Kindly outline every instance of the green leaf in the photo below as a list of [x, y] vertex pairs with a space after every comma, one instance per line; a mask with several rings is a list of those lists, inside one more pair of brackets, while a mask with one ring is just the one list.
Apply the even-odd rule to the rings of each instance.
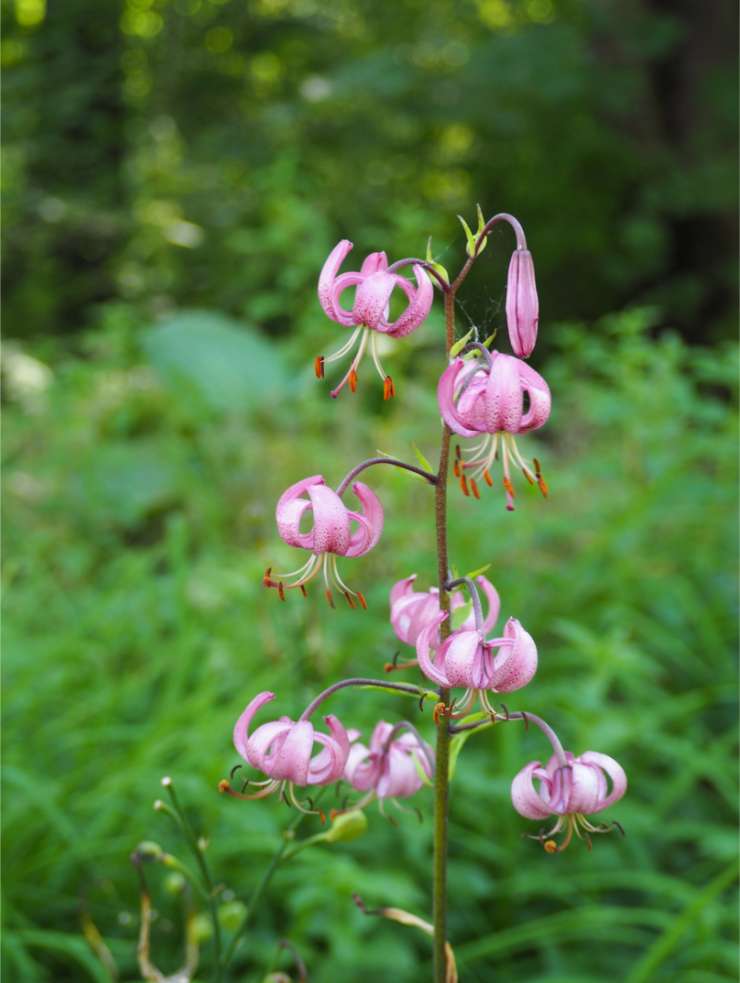
[[483, 342], [484, 346], [490, 348], [490, 346], [493, 342], [497, 334], [498, 329], [495, 329], [493, 333]]
[[[476, 244], [479, 242], [482, 230], [485, 226], [485, 222], [480, 205], [477, 205], [478, 225], [477, 232], [475, 238]], [[477, 255], [480, 255], [487, 245], [487, 235], [483, 240], [478, 249]]]
[[[429, 486], [429, 482], [424, 477], [413, 472], [411, 472], [404, 468], [394, 465], [394, 468], [408, 477], [414, 480], [422, 483]], [[386, 458], [391, 458], [392, 455], [386, 453], [376, 448], [376, 453], [380, 456]], [[428, 466], [431, 472], [431, 467]]]
[[415, 769], [418, 776], [425, 786], [434, 788], [434, 783], [426, 773], [421, 763], [420, 756], [422, 752], [412, 753], [412, 758]]
[[465, 574], [469, 579], [473, 579], [478, 576], [482, 574], [490, 568], [491, 564], [490, 563], [485, 566], [473, 572]]
[[434, 473], [431, 465], [418, 448], [414, 442], [412, 442], [412, 446], [419, 462], [422, 468], [426, 470], [431, 473]]
[[466, 604], [456, 608], [452, 613], [451, 620], [452, 631], [454, 631], [461, 627], [472, 611], [473, 601], [471, 600]]
[[475, 328], [471, 328], [471, 330], [462, 338], [457, 341], [451, 348], [450, 353], [450, 357], [453, 358], [462, 350], [468, 342], [475, 331]]
[[[465, 743], [471, 735], [478, 732], [489, 728], [493, 726], [492, 722], [484, 724], [474, 730], [467, 731], [454, 735], [451, 741], [450, 747], [449, 766], [449, 779], [452, 780], [456, 767], [458, 757]], [[484, 720], [490, 720], [489, 714], [478, 712], [465, 718], [466, 723], [473, 723]]]
[[468, 255], [471, 257], [475, 249], [475, 239], [469, 227], [463, 218], [459, 215], [457, 216], [461, 223], [466, 234], [467, 242], [466, 250]]
[[428, 240], [426, 258], [426, 262], [430, 264], [435, 270], [438, 273], [444, 278], [445, 282], [449, 285], [449, 276], [445, 267], [434, 260], [432, 256], [431, 247], [432, 237], [430, 236]]

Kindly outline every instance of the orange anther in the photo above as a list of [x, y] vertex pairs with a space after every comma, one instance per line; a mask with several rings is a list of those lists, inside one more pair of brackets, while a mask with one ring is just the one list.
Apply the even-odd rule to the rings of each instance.
[[530, 476], [530, 475], [526, 469], [522, 468], [522, 472], [530, 485], [534, 484], [533, 480]]
[[285, 601], [284, 588], [283, 583], [279, 582], [277, 586], [278, 591], [278, 595], [280, 599], [280, 600]]
[[324, 356], [317, 356], [315, 360], [315, 374], [317, 378], [324, 378]]
[[357, 374], [356, 369], [352, 368], [349, 374], [349, 382], [350, 390], [354, 393], [356, 392], [357, 382]]
[[304, 597], [307, 597], [307, 592], [305, 587], [303, 584], [299, 584], [300, 590]]
[[355, 605], [349, 592], [345, 590], [345, 595], [350, 605], [353, 610], [355, 609]]
[[483, 475], [485, 480], [489, 487], [492, 487], [494, 483], [489, 474], [488, 470], [484, 470]]
[[537, 475], [537, 482], [541, 492], [546, 499], [548, 496], [548, 487], [545, 481], [541, 475]]
[[323, 826], [324, 825], [326, 821], [324, 813], [320, 810], [316, 810], [318, 813], [320, 817]]
[[548, 840], [543, 844], [544, 848], [547, 852], [551, 854], [557, 851], [557, 846], [556, 842], [552, 840]]
[[223, 793], [225, 791], [229, 788], [229, 781], [225, 779], [220, 781], [218, 786], [219, 792]]
[[480, 494], [475, 480], [472, 477], [470, 480], [470, 486], [474, 496], [476, 499], [480, 499]]
[[540, 474], [541, 470], [540, 465], [538, 460], [537, 458], [533, 458], [533, 462], [535, 467], [535, 472]]
[[516, 497], [514, 489], [512, 483], [508, 477], [504, 476], [503, 480], [503, 484], [507, 492], [514, 498]]
[[326, 594], [328, 602], [332, 608], [336, 608], [335, 607], [330, 589], [327, 589]]
[[384, 382], [384, 398], [386, 401], [395, 396], [395, 390], [392, 378], [390, 376], [386, 376]]
[[361, 592], [357, 592], [356, 596], [359, 600], [361, 605], [364, 610], [367, 610], [367, 605], [365, 600]]
[[469, 496], [469, 493], [467, 485], [467, 479], [463, 473], [460, 477], [460, 485], [464, 495]]
[[459, 465], [457, 460], [454, 460], [453, 465], [453, 470], [456, 476], [456, 477], [460, 478], [461, 477], [461, 473]]
[[461, 460], [461, 450], [459, 445], [456, 445], [455, 449], [456, 457]]

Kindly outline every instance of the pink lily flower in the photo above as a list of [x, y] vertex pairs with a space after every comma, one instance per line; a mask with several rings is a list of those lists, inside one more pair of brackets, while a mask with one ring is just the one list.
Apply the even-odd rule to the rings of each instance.
[[[377, 332], [397, 339], [407, 336], [419, 327], [429, 314], [433, 298], [433, 285], [422, 266], [413, 265], [418, 287], [401, 275], [387, 272], [388, 262], [385, 252], [374, 253], [366, 258], [359, 273], [350, 272], [338, 275], [339, 268], [353, 246], [348, 240], [342, 240], [332, 251], [321, 272], [318, 288], [319, 300], [324, 311], [331, 319], [346, 327], [356, 327], [348, 342], [330, 357], [316, 357], [315, 368], [317, 377], [323, 378], [325, 365], [347, 355], [353, 348], [358, 337], [362, 335], [358, 350], [345, 377], [331, 395], [335, 398], [348, 381], [352, 392], [356, 391], [357, 369], [370, 339], [372, 355], [377, 369], [384, 382], [384, 396], [386, 400], [395, 394], [392, 378], [384, 372], [379, 360], [377, 348]], [[390, 294], [396, 286], [408, 296], [409, 304], [404, 313], [393, 323], [388, 320]], [[346, 311], [340, 304], [340, 297], [345, 288], [357, 286], [352, 311]]]
[[[286, 716], [262, 725], [250, 736], [249, 727], [257, 711], [275, 698], [273, 693], [266, 691], [253, 698], [239, 718], [234, 729], [234, 744], [239, 756], [269, 777], [265, 783], [249, 783], [263, 786], [255, 795], [238, 794], [230, 790], [227, 782], [221, 784], [221, 790], [245, 799], [263, 798], [279, 788], [283, 797], [287, 783], [291, 802], [302, 812], [316, 812], [309, 798], [310, 809], [306, 810], [296, 799], [294, 786], [321, 785], [332, 784], [342, 776], [350, 750], [350, 737], [341, 722], [332, 714], [324, 718], [330, 732], [329, 736], [315, 730], [309, 719], [294, 722]], [[313, 743], [323, 744], [323, 749], [312, 758]]]
[[343, 776], [356, 790], [367, 794], [347, 812], [362, 808], [377, 797], [381, 814], [385, 816], [382, 801], [389, 798], [398, 809], [406, 811], [394, 800], [414, 795], [425, 784], [419, 774], [419, 768], [429, 778], [433, 777], [434, 752], [431, 746], [422, 740], [415, 731], [396, 736], [400, 728], [410, 726], [405, 724], [393, 726], [381, 720], [375, 727], [372, 734], [369, 748], [360, 743], [352, 743]]
[[[439, 613], [439, 590], [433, 587], [427, 592], [414, 592], [412, 587], [417, 575], [415, 574], [395, 584], [391, 590], [390, 599], [391, 611], [390, 618], [391, 624], [398, 639], [408, 645], [415, 647], [420, 633], [432, 617]], [[475, 579], [488, 599], [489, 608], [483, 624], [485, 634], [492, 630], [498, 618], [500, 610], [500, 599], [495, 587], [482, 575]], [[466, 603], [461, 592], [454, 592], [450, 598], [451, 612]], [[397, 665], [386, 664], [386, 671], [407, 668], [418, 663], [416, 659]], [[473, 610], [460, 628], [471, 630], [475, 628], [475, 615]], [[436, 649], [440, 643], [438, 629], [429, 642], [431, 648]]]
[[[280, 498], [276, 511], [278, 530], [282, 540], [289, 545], [312, 551], [313, 555], [301, 569], [285, 574], [273, 574], [269, 567], [262, 583], [268, 587], [276, 587], [280, 598], [284, 601], [284, 590], [299, 587], [305, 596], [305, 585], [323, 568], [329, 604], [334, 607], [330, 586], [330, 581], [345, 595], [351, 607], [356, 607], [351, 597], [356, 596], [364, 609], [367, 605], [362, 594], [349, 589], [338, 574], [336, 556], [356, 558], [364, 555], [374, 548], [381, 536], [384, 519], [381, 503], [373, 491], [361, 482], [355, 482], [351, 488], [362, 504], [362, 512], [349, 511], [336, 492], [325, 486], [323, 476], [317, 475], [305, 479], [291, 486]], [[301, 518], [307, 510], [313, 512], [314, 524], [309, 533], [300, 533]], [[289, 577], [297, 577], [293, 583], [283, 582]], [[357, 523], [353, 532], [351, 523]]]
[[[482, 476], [490, 487], [494, 485], [489, 472], [498, 453], [500, 439], [504, 475], [503, 483], [507, 493], [507, 510], [513, 510], [514, 489], [511, 481], [510, 460], [519, 466], [530, 484], [537, 483], [546, 498], [547, 490], [537, 459], [533, 460], [533, 470], [520, 454], [513, 436], [542, 427], [549, 415], [551, 404], [550, 391], [544, 379], [528, 365], [518, 359], [495, 352], [484, 354], [485, 362], [456, 360], [443, 372], [438, 387], [438, 402], [442, 418], [454, 433], [469, 438], [484, 435], [483, 442], [471, 450], [477, 459], [470, 461], [455, 461], [454, 468], [464, 493], [468, 495], [466, 469], [474, 468], [470, 483], [474, 496], [480, 498], [476, 480]], [[524, 393], [529, 397], [529, 410], [524, 412]]]
[[[584, 817], [601, 811], [621, 799], [627, 788], [627, 779], [623, 768], [613, 758], [598, 752], [588, 751], [576, 758], [569, 752], [564, 753], [568, 765], [560, 767], [557, 755], [553, 755], [544, 769], [539, 761], [530, 762], [513, 780], [511, 788], [512, 803], [517, 811], [526, 818], [542, 820], [554, 814], [559, 817], [555, 825], [549, 832], [533, 838], [541, 840], [549, 853], [564, 850], [570, 841], [573, 831], [591, 847], [588, 833], [611, 832], [611, 827], [602, 823], [594, 826]], [[567, 838], [559, 848], [552, 840], [543, 841], [567, 827]], [[540, 781], [539, 792], [535, 790], [533, 783], [534, 778]], [[608, 792], [607, 774], [612, 781], [612, 790]]]
[[[477, 696], [485, 713], [496, 714], [487, 696], [487, 691], [507, 693], [521, 688], [531, 681], [537, 669], [537, 651], [533, 639], [515, 618], [508, 619], [502, 637], [486, 640], [484, 631], [479, 629], [454, 631], [439, 647], [432, 661], [429, 654], [431, 641], [441, 623], [449, 616], [444, 612], [438, 612], [417, 637], [417, 656], [420, 668], [428, 678], [444, 688], [465, 687], [466, 691], [454, 714], [448, 709], [447, 715], [459, 717], [466, 714]], [[493, 649], [500, 650], [494, 657]]]
[[538, 301], [532, 256], [527, 249], [517, 249], [513, 254], [509, 265], [506, 304], [506, 311], [510, 342], [515, 353], [520, 358], [527, 358], [535, 346], [537, 337], [538, 315]]

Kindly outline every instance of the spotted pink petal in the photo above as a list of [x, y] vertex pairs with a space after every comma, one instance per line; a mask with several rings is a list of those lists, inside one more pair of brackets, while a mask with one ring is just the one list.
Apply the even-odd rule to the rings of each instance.
[[283, 742], [269, 773], [271, 778], [281, 780], [287, 780], [304, 787], [307, 783], [310, 758], [314, 741], [314, 730], [310, 721], [304, 720], [292, 725]]
[[326, 314], [333, 320], [341, 322], [333, 296], [333, 285], [343, 261], [353, 246], [349, 240], [342, 240], [331, 252], [324, 265], [319, 279], [318, 292], [319, 301]]
[[525, 358], [530, 355], [536, 343], [538, 322], [538, 301], [532, 256], [528, 250], [516, 250], [512, 256], [508, 274], [506, 310], [510, 341], [515, 354], [520, 358]]
[[456, 359], [442, 374], [438, 386], [438, 401], [440, 412], [444, 421], [453, 432], [463, 437], [475, 437], [480, 431], [469, 427], [461, 417], [456, 406], [454, 398], [459, 374], [466, 367], [466, 363], [461, 359]]
[[517, 812], [524, 817], [535, 820], [543, 820], [552, 814], [551, 810], [536, 791], [533, 784], [533, 776], [541, 777], [542, 771], [540, 761], [532, 761], [517, 774], [512, 783], [511, 790], [512, 803]]
[[[413, 268], [418, 286], [416, 290], [410, 293], [403, 284], [398, 284], [408, 294], [410, 301], [409, 306], [399, 318], [389, 326], [388, 335], [395, 338], [402, 338], [408, 336], [422, 324], [429, 314], [433, 300], [434, 288], [428, 275], [422, 267], [415, 264]], [[398, 278], [408, 284], [405, 278]]]
[[370, 275], [374, 273], [385, 271], [388, 266], [387, 256], [385, 252], [370, 253], [363, 262], [361, 269], [362, 275]]
[[483, 637], [477, 630], [469, 631], [458, 630], [450, 635], [440, 646], [434, 661], [435, 667], [445, 674], [451, 685], [475, 689], [486, 688], [487, 679], [484, 669]]
[[[488, 634], [494, 627], [499, 617], [501, 603], [499, 595], [493, 584], [484, 575], [480, 575], [474, 580], [480, 586], [488, 600], [489, 605], [488, 612], [484, 620], [484, 634]], [[474, 626], [474, 615], [472, 611], [471, 614], [462, 627], [470, 627]], [[456, 597], [461, 595], [453, 595], [453, 602]], [[462, 597], [460, 603], [463, 603]]]
[[394, 603], [404, 597], [408, 597], [413, 593], [411, 588], [413, 583], [417, 578], [416, 573], [394, 584], [391, 590], [390, 597], [390, 604], [393, 609]]
[[280, 498], [276, 510], [276, 516], [279, 535], [289, 545], [313, 550], [314, 544], [314, 531], [304, 534], [300, 534], [300, 523], [303, 513], [311, 507], [311, 503], [299, 497], [307, 492], [312, 486], [325, 484], [322, 475], [317, 475], [305, 479], [291, 486]]
[[349, 738], [346, 730], [339, 720], [332, 714], [324, 718], [330, 732], [330, 736], [319, 732], [314, 732], [313, 739], [324, 746], [321, 752], [310, 761], [307, 780], [307, 784], [322, 785], [331, 784], [340, 779], [344, 770], [350, 750]]
[[272, 770], [287, 735], [293, 725], [293, 721], [286, 717], [281, 717], [279, 721], [272, 721], [259, 726], [249, 740], [247, 747], [247, 760], [254, 767], [272, 777]]
[[448, 616], [446, 612], [440, 611], [428, 622], [426, 627], [422, 630], [417, 640], [416, 648], [419, 665], [425, 675], [434, 682], [449, 689], [451, 683], [441, 670], [432, 663], [429, 657], [430, 643], [438, 627]]
[[314, 512], [313, 550], [316, 555], [330, 552], [343, 556], [348, 553], [351, 541], [350, 522], [350, 514], [339, 496], [331, 489], [323, 485], [311, 485], [308, 490]]
[[596, 811], [600, 811], [620, 800], [627, 790], [627, 777], [621, 765], [612, 758], [600, 752], [586, 751], [579, 759], [582, 763], [605, 771], [612, 780], [612, 792], [604, 798], [603, 792], [607, 789], [600, 789], [599, 799]]
[[493, 353], [493, 364], [489, 373], [486, 393], [484, 418], [486, 432], [493, 433], [502, 430], [515, 434], [519, 432], [523, 414], [523, 395], [520, 382], [517, 360], [510, 356]]
[[347, 549], [341, 554], [351, 558], [355, 558], [366, 554], [376, 546], [382, 533], [384, 521], [384, 513], [379, 499], [368, 486], [361, 482], [355, 482], [351, 488], [362, 504], [362, 513], [347, 512], [348, 517], [358, 522], [358, 527], [352, 535]]
[[530, 405], [528, 412], [522, 417], [519, 432], [527, 432], [541, 427], [548, 419], [551, 407], [551, 396], [549, 388], [543, 377], [525, 363], [518, 362], [521, 389], [529, 395]]
[[366, 792], [375, 787], [380, 776], [381, 766], [379, 756], [371, 752], [368, 748], [361, 744], [352, 744], [342, 777], [351, 784], [357, 791]]
[[249, 727], [254, 716], [261, 707], [274, 700], [275, 695], [268, 691], [264, 691], [256, 696], [248, 705], [238, 719], [234, 729], [233, 736], [235, 748], [242, 758], [248, 761], [247, 750], [249, 738]]
[[398, 278], [385, 272], [378, 272], [365, 277], [362, 282], [358, 285], [353, 306], [353, 319], [355, 324], [361, 324], [373, 330], [377, 330], [380, 321], [383, 316], [391, 294]]
[[504, 629], [504, 638], [513, 640], [513, 644], [502, 647], [494, 662], [490, 685], [495, 691], [507, 693], [521, 688], [529, 683], [536, 673], [538, 663], [537, 648], [531, 636], [516, 619], [510, 617]]

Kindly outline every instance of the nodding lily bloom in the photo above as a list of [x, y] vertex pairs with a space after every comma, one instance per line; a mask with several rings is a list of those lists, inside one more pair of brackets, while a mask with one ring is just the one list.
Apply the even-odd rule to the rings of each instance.
[[[589, 833], [611, 832], [612, 828], [606, 823], [592, 824], [584, 817], [601, 811], [621, 799], [627, 789], [627, 779], [623, 768], [613, 758], [598, 752], [588, 751], [576, 758], [569, 752], [564, 753], [568, 765], [560, 767], [557, 755], [553, 755], [544, 768], [539, 761], [530, 762], [513, 780], [511, 790], [512, 803], [517, 811], [526, 818], [542, 820], [552, 815], [559, 816], [551, 831], [529, 838], [540, 839], [548, 853], [560, 852], [569, 844], [573, 831], [591, 847]], [[566, 840], [559, 847], [549, 838], [567, 828]], [[532, 781], [539, 778], [539, 792], [535, 789]], [[608, 792], [607, 774], [612, 781], [612, 790]], [[615, 824], [623, 834], [621, 826]]]
[[518, 249], [512, 254], [508, 274], [506, 305], [507, 322], [510, 341], [515, 354], [520, 358], [527, 358], [535, 346], [537, 337], [538, 315], [538, 301], [532, 256], [527, 249]]
[[[325, 486], [323, 477], [317, 474], [292, 485], [281, 497], [275, 510], [279, 534], [286, 544], [312, 551], [313, 555], [302, 568], [289, 573], [275, 575], [269, 567], [262, 583], [268, 587], [276, 587], [282, 601], [286, 589], [300, 588], [305, 597], [305, 585], [323, 568], [328, 601], [334, 608], [330, 582], [346, 597], [351, 607], [355, 607], [352, 597], [357, 597], [363, 608], [367, 606], [362, 594], [349, 589], [338, 574], [336, 556], [359, 557], [369, 552], [378, 542], [382, 533], [384, 517], [380, 501], [371, 489], [361, 482], [355, 482], [351, 488], [362, 504], [362, 512], [349, 511], [336, 492]], [[306, 511], [312, 511], [314, 519], [313, 529], [305, 534], [300, 532], [301, 519]], [[284, 582], [290, 577], [297, 578], [291, 583]], [[358, 523], [352, 532], [351, 523]]]
[[[372, 355], [377, 369], [384, 382], [384, 395], [386, 400], [395, 394], [392, 378], [384, 372], [379, 360], [377, 348], [377, 333], [385, 334], [394, 338], [403, 338], [418, 328], [429, 314], [433, 298], [433, 285], [422, 266], [413, 265], [418, 287], [401, 275], [387, 272], [388, 262], [385, 252], [373, 253], [364, 260], [360, 273], [350, 272], [338, 275], [339, 268], [353, 246], [348, 240], [342, 240], [333, 250], [324, 265], [319, 279], [318, 294], [322, 308], [331, 319], [346, 327], [356, 328], [349, 341], [328, 358], [320, 356], [315, 360], [316, 377], [323, 378], [325, 365], [347, 355], [361, 336], [358, 350], [345, 377], [331, 395], [335, 398], [348, 381], [352, 392], [356, 391], [357, 369], [370, 339]], [[396, 286], [407, 295], [409, 303], [404, 313], [394, 322], [389, 322], [389, 297]], [[357, 286], [352, 311], [346, 311], [339, 305], [342, 291], [351, 286]]]
[[[390, 618], [391, 624], [398, 639], [408, 645], [415, 647], [420, 633], [432, 617], [439, 613], [439, 590], [433, 587], [427, 592], [414, 592], [412, 587], [417, 575], [415, 574], [395, 584], [391, 590], [390, 599], [391, 611]], [[488, 599], [489, 609], [483, 624], [485, 634], [492, 630], [498, 618], [500, 610], [500, 599], [495, 587], [482, 575], [475, 579]], [[451, 612], [466, 603], [462, 593], [458, 591], [452, 594], [450, 598]], [[475, 615], [473, 610], [460, 628], [471, 630], [475, 628]], [[397, 665], [387, 665], [386, 670], [406, 668], [411, 665], [416, 665], [418, 661], [414, 660]], [[430, 639], [430, 648], [436, 649], [440, 643], [438, 630]]]
[[364, 807], [377, 797], [381, 814], [385, 816], [383, 800], [390, 799], [399, 811], [405, 811], [395, 799], [409, 797], [416, 793], [424, 784], [420, 772], [432, 779], [434, 771], [434, 751], [413, 729], [397, 737], [398, 731], [412, 727], [405, 723], [394, 726], [381, 720], [375, 727], [372, 734], [369, 748], [360, 743], [352, 743], [343, 776], [356, 790], [367, 794], [347, 811], [353, 811]]
[[[322, 813], [314, 809], [310, 798], [308, 811], [296, 798], [294, 786], [329, 785], [341, 778], [350, 752], [350, 737], [341, 722], [332, 714], [324, 718], [330, 732], [329, 736], [316, 731], [309, 720], [294, 722], [286, 716], [259, 726], [250, 737], [249, 727], [256, 712], [275, 698], [273, 693], [266, 691], [253, 698], [239, 718], [234, 729], [234, 744], [239, 755], [251, 765], [267, 775], [267, 782], [245, 783], [261, 786], [260, 792], [250, 795], [232, 792], [227, 781], [221, 783], [220, 789], [240, 798], [253, 799], [265, 797], [279, 788], [281, 797], [286, 799], [285, 790], [287, 783], [289, 800], [301, 811]], [[312, 757], [314, 742], [323, 745], [322, 751]]]
[[[487, 695], [487, 691], [507, 693], [521, 688], [531, 681], [537, 669], [537, 651], [533, 639], [513, 617], [507, 620], [502, 637], [486, 640], [484, 631], [479, 629], [462, 629], [454, 632], [439, 646], [432, 662], [429, 653], [431, 640], [444, 620], [449, 616], [444, 612], [439, 612], [428, 623], [419, 635], [417, 642], [417, 656], [420, 668], [429, 679], [445, 688], [465, 687], [466, 691], [458, 705], [446, 709], [440, 704], [437, 708], [449, 716], [457, 717], [466, 715], [477, 696], [484, 711], [491, 714], [495, 713]], [[493, 649], [499, 649], [494, 657]]]
[[[485, 361], [456, 359], [442, 374], [438, 387], [438, 399], [441, 416], [454, 433], [469, 438], [485, 435], [481, 443], [472, 449], [473, 461], [455, 461], [454, 468], [464, 493], [468, 495], [467, 469], [474, 469], [470, 479], [470, 486], [476, 499], [480, 497], [476, 480], [482, 476], [489, 486], [494, 485], [489, 473], [500, 447], [503, 461], [503, 483], [507, 493], [507, 509], [512, 511], [515, 494], [511, 480], [510, 460], [520, 467], [530, 484], [537, 483], [543, 495], [547, 496], [547, 487], [542, 477], [538, 461], [533, 459], [534, 469], [521, 457], [513, 436], [542, 427], [549, 415], [551, 404], [550, 391], [544, 379], [522, 360], [495, 352], [485, 354]], [[524, 413], [524, 393], [529, 397], [529, 409]]]

